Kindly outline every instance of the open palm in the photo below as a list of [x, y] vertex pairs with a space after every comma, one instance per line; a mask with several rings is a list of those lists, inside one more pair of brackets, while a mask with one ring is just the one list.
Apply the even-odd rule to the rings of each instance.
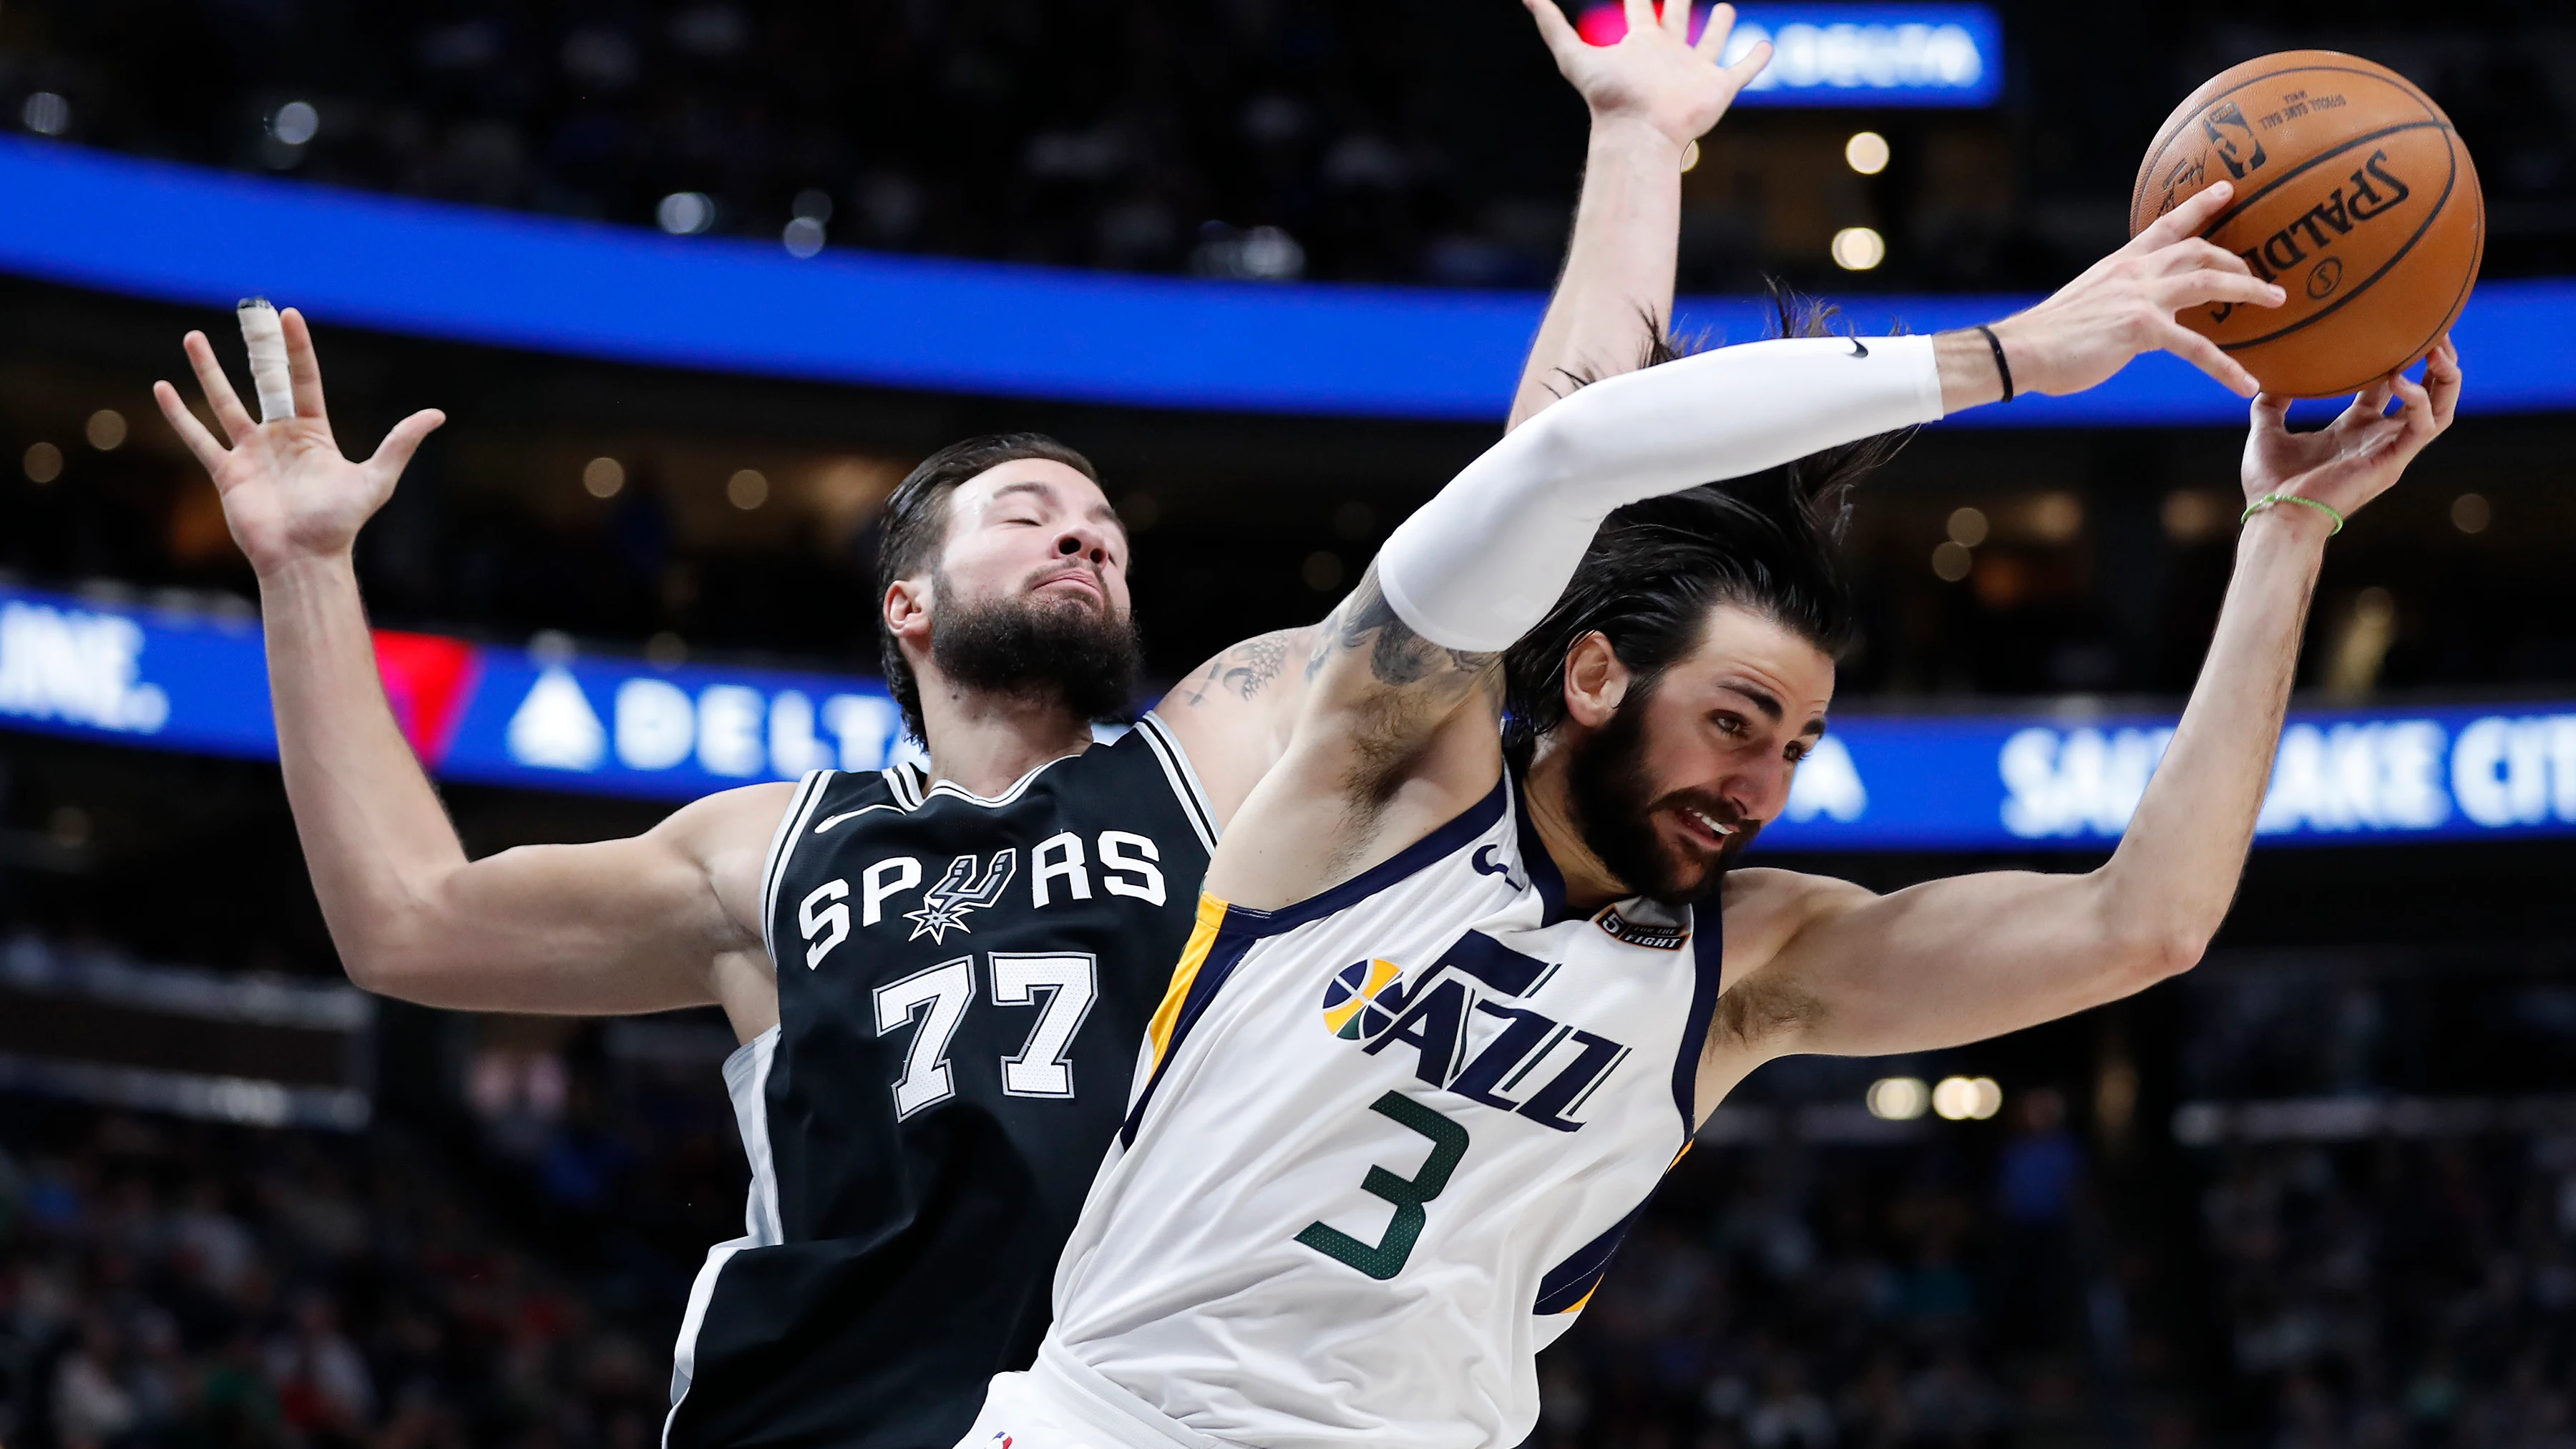
[[255, 569], [264, 576], [303, 559], [346, 554], [364, 522], [383, 504], [422, 439], [446, 420], [436, 409], [415, 413], [397, 425], [366, 462], [344, 458], [329, 426], [315, 351], [308, 326], [298, 311], [289, 307], [281, 316], [295, 403], [295, 417], [261, 423], [250, 418], [203, 332], [189, 332], [183, 343], [208, 404], [232, 446], [220, 442], [188, 408], [172, 384], [157, 381], [153, 392], [165, 417], [215, 481], [231, 533]]
[[[2396, 371], [2370, 385], [2325, 429], [2294, 434], [2285, 427], [2289, 400], [2266, 394], [2256, 399], [2243, 462], [2243, 485], [2249, 503], [2273, 492], [2313, 499], [2348, 516], [2389, 488], [2423, 447], [2451, 425], [2463, 379], [2456, 350], [2445, 335], [2429, 355], [2421, 385]], [[2393, 397], [2400, 405], [2394, 414], [2386, 410]]]
[[1758, 44], [1731, 67], [1716, 64], [1737, 17], [1731, 4], [1715, 5], [1696, 44], [1688, 39], [1691, 6], [1684, 0], [1667, 0], [1659, 18], [1652, 0], [1624, 0], [1628, 31], [1615, 45], [1595, 46], [1582, 39], [1554, 0], [1524, 0], [1566, 79], [1576, 87], [1597, 119], [1624, 117], [1643, 121], [1684, 147], [1715, 126], [1739, 91], [1759, 73], [1772, 54], [1768, 41]]

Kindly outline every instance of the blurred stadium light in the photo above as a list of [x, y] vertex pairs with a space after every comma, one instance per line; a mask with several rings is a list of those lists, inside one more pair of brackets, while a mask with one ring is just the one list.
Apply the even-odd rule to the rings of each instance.
[[110, 954], [69, 949], [23, 932], [0, 946], [0, 1087], [249, 1125], [362, 1129], [370, 1119], [372, 999], [352, 987], [241, 977], [197, 969], [137, 964]]
[[[775, 244], [720, 237], [683, 237], [266, 180], [0, 138], [0, 271], [149, 298], [228, 308], [241, 296], [267, 295], [340, 325], [618, 360], [926, 390], [1189, 409], [1489, 421], [1502, 418], [1544, 299], [1535, 293], [1171, 279], [848, 252], [798, 260]], [[2576, 408], [2576, 357], [2560, 344], [2576, 327], [2576, 282], [2490, 282], [2473, 300], [2456, 333], [2479, 378], [2468, 411], [2521, 412]], [[2074, 398], [2033, 397], [1964, 415], [1970, 426], [2238, 424], [2245, 404], [2173, 357], [2139, 360], [2110, 384]], [[1939, 330], [2008, 315], [2032, 298], [1944, 294], [1849, 298], [1841, 321], [1856, 332]], [[1675, 334], [1741, 341], [1765, 335], [1771, 305], [1753, 298], [1690, 298], [1676, 310]]]

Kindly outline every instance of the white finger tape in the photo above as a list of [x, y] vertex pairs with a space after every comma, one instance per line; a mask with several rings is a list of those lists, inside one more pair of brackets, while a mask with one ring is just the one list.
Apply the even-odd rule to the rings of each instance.
[[264, 298], [250, 298], [239, 302], [237, 312], [264, 423], [295, 417], [293, 390], [280, 318], [275, 308]]

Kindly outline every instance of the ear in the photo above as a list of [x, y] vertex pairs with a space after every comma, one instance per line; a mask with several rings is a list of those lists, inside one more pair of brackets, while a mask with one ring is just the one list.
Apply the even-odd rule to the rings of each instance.
[[1599, 631], [1587, 632], [1568, 649], [1563, 682], [1564, 700], [1569, 720], [1594, 730], [1606, 724], [1622, 703], [1632, 681], [1632, 672], [1617, 656], [1608, 638]]
[[895, 581], [887, 587], [881, 606], [883, 621], [888, 631], [902, 644], [925, 654], [930, 646], [932, 591], [929, 578], [919, 577]]

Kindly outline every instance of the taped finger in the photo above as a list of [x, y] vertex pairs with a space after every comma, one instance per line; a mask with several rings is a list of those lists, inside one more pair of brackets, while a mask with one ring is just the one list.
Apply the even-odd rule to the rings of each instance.
[[279, 313], [265, 298], [252, 297], [238, 303], [237, 313], [248, 356], [255, 392], [259, 400], [262, 422], [280, 421], [296, 416], [293, 385]]

